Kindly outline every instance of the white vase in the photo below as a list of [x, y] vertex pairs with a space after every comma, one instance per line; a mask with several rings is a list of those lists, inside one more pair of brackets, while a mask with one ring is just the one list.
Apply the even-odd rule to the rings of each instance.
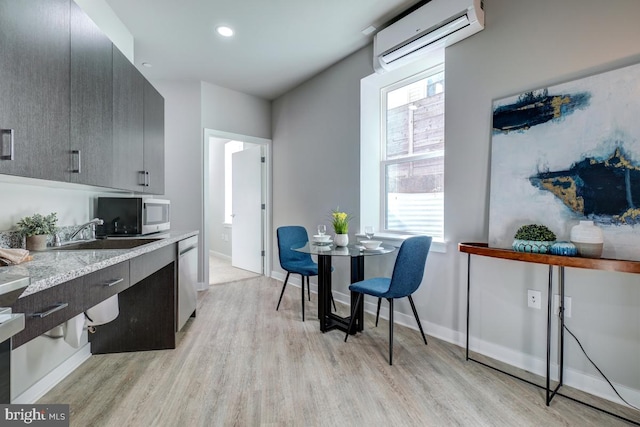
[[336, 246], [341, 247], [347, 246], [349, 242], [348, 234], [336, 234], [334, 240]]
[[602, 229], [594, 224], [593, 221], [580, 221], [578, 225], [573, 226], [570, 233], [570, 240], [576, 247], [579, 255], [583, 257], [594, 258], [599, 258], [602, 254], [604, 239]]

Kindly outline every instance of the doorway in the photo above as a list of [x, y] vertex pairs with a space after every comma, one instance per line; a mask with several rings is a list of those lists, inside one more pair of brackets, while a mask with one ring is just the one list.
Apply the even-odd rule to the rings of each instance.
[[[266, 274], [271, 263], [269, 234], [270, 224], [270, 149], [271, 140], [208, 129], [204, 131], [204, 167], [203, 204], [204, 228], [203, 233], [205, 260], [211, 255], [228, 260], [234, 266], [260, 274]], [[210, 283], [209, 262], [204, 262], [206, 283]]]

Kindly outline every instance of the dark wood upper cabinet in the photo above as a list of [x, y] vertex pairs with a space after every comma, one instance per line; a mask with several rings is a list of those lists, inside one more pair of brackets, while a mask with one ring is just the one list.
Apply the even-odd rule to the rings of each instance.
[[66, 180], [68, 158], [69, 136], [70, 88], [69, 0], [1, 0], [0, 7], [0, 173], [62, 181]]
[[70, 119], [70, 137], [69, 178], [70, 182], [109, 187], [113, 187], [113, 79], [112, 42], [82, 10], [75, 2], [71, 2], [70, 27], [71, 55], [71, 71], [70, 92], [71, 96]]
[[145, 193], [158, 194], [164, 194], [164, 172], [165, 168], [164, 161], [164, 99], [160, 94], [149, 82], [145, 80], [144, 88], [144, 172], [146, 175], [146, 185], [144, 189]]
[[143, 193], [162, 194], [164, 190], [164, 99], [73, 0], [0, 0], [0, 174], [4, 174], [84, 184]]
[[113, 50], [113, 159], [114, 163], [113, 172], [113, 188], [142, 192], [144, 188], [143, 160], [144, 146], [144, 115], [143, 111], [144, 103], [144, 77], [114, 45]]

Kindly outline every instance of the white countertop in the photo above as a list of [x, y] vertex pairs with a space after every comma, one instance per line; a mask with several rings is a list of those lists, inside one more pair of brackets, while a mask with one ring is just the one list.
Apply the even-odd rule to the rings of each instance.
[[21, 298], [36, 292], [46, 289], [104, 268], [139, 256], [192, 236], [199, 235], [199, 230], [185, 232], [173, 231], [156, 235], [141, 236], [140, 238], [149, 239], [157, 239], [157, 241], [129, 249], [73, 250], [49, 250], [40, 252], [32, 251], [33, 260], [22, 264], [0, 268], [3, 272], [30, 277], [31, 283], [22, 294]]

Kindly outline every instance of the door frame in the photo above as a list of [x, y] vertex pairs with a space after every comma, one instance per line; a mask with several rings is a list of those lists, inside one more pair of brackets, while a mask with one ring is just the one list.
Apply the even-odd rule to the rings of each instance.
[[209, 284], [209, 264], [208, 260], [210, 248], [208, 236], [209, 236], [211, 226], [208, 221], [209, 207], [211, 202], [209, 196], [210, 169], [209, 160], [209, 141], [210, 137], [241, 141], [262, 145], [265, 159], [262, 175], [262, 184], [266, 207], [264, 210], [263, 221], [263, 234], [262, 239], [265, 255], [263, 258], [263, 267], [264, 275], [268, 277], [271, 271], [271, 234], [272, 214], [271, 157], [271, 146], [272, 140], [263, 138], [240, 134], [204, 128], [203, 135], [203, 185], [202, 202], [203, 210], [202, 224], [203, 236], [202, 234], [204, 257], [204, 283]]

